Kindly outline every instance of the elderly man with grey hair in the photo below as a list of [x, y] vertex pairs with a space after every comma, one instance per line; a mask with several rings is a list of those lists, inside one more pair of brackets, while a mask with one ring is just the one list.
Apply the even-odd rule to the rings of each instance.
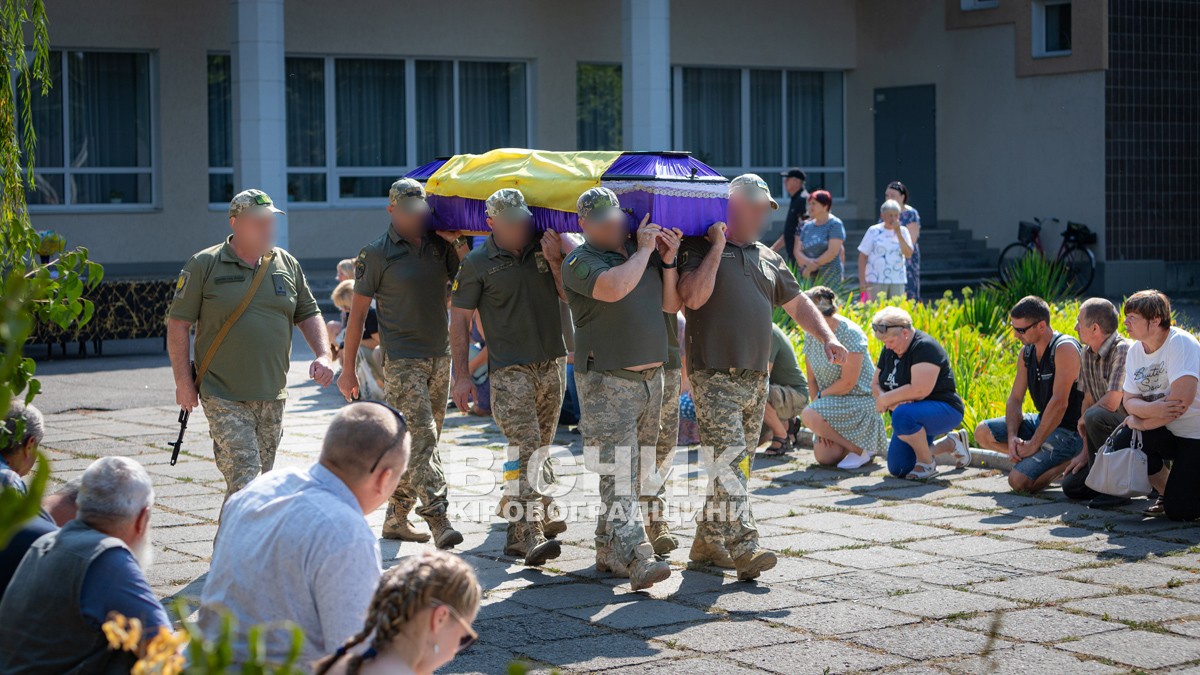
[[[229, 610], [242, 628], [291, 620], [300, 627], [306, 637], [300, 661], [307, 664], [332, 651], [361, 629], [382, 571], [378, 542], [364, 516], [382, 506], [393, 494], [407, 466], [411, 440], [404, 417], [390, 406], [375, 402], [357, 402], [340, 409], [328, 427], [318, 462], [308, 467], [274, 471], [258, 477], [225, 504], [210, 569], [201, 597], [200, 625], [211, 638], [221, 629], [221, 611]], [[269, 630], [264, 634], [266, 659], [280, 663], [289, 651], [291, 640], [287, 631]], [[248, 653], [245, 632], [236, 636], [234, 661], [245, 661]]]
[[880, 222], [868, 228], [858, 248], [858, 278], [863, 300], [871, 300], [883, 294], [890, 298], [904, 297], [907, 276], [906, 261], [913, 255], [913, 245], [908, 229], [900, 224], [901, 205], [893, 200], [887, 200], [881, 205]]
[[13, 399], [5, 416], [3, 433], [0, 437], [0, 488], [12, 488], [24, 493], [27, 489], [22, 477], [28, 474], [36, 463], [37, 449], [44, 435], [44, 427], [42, 413], [35, 407]]
[[77, 501], [79, 515], [60, 530], [39, 538], [24, 557], [0, 603], [0, 672], [40, 673], [107, 672], [124, 656], [110, 651], [101, 627], [112, 611], [141, 622], [147, 634], [155, 634], [159, 626], [170, 626], [170, 621], [142, 572], [151, 560], [150, 514], [155, 495], [148, 474], [134, 459], [116, 456], [97, 460], [82, 474]]

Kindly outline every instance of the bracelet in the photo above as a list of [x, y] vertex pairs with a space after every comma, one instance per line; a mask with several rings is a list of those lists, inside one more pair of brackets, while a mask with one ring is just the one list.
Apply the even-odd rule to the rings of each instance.
[[677, 261], [669, 264], [665, 262], [661, 264], [661, 269], [676, 269], [678, 264]]
[[470, 244], [465, 236], [460, 236], [454, 240], [453, 245], [456, 248], [462, 247], [466, 247]]

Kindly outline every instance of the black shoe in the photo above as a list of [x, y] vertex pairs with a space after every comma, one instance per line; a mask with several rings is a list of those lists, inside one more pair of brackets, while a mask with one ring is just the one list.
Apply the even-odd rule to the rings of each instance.
[[790, 443], [794, 445], [797, 443], [797, 435], [803, 427], [802, 423], [799, 417], [793, 417], [789, 422], [787, 434], [787, 437]]
[[1127, 498], [1104, 494], [1099, 494], [1088, 502], [1088, 508], [1100, 509], [1116, 508], [1131, 503], [1131, 499]]

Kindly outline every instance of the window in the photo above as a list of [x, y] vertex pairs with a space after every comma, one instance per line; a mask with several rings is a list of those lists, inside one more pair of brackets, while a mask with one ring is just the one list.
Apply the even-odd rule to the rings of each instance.
[[579, 150], [620, 150], [622, 146], [622, 100], [623, 96], [621, 65], [579, 63], [577, 67], [577, 145]]
[[783, 193], [781, 171], [799, 165], [808, 175], [807, 189], [827, 189], [837, 198], [845, 197], [844, 122], [844, 98], [843, 75], [839, 72], [761, 69], [675, 67], [674, 94], [674, 142], [677, 147], [690, 151], [700, 160], [729, 176], [749, 171], [760, 174], [778, 195]]
[[[528, 144], [528, 92], [525, 63], [291, 56], [286, 58], [287, 180], [288, 200], [293, 203], [361, 203], [365, 200], [385, 201], [388, 188], [395, 179], [415, 167], [438, 157], [463, 152], [482, 152], [497, 147], [520, 147]], [[226, 55], [209, 56], [209, 114], [210, 204], [220, 204], [232, 198], [232, 111], [230, 95], [230, 58]]]
[[1033, 13], [1032, 26], [1034, 57], [1048, 57], [1070, 55], [1072, 47], [1072, 6], [1070, 0], [1035, 0], [1032, 4]]
[[34, 96], [31, 109], [37, 141], [34, 159], [36, 189], [28, 193], [28, 203], [34, 208], [53, 206], [84, 206], [108, 210], [128, 210], [130, 205], [153, 205], [154, 154], [151, 113], [151, 70], [149, 53], [51, 51], [50, 56], [52, 87], [47, 96]]
[[961, 0], [961, 9], [967, 11], [996, 8], [999, 4], [999, 0]]

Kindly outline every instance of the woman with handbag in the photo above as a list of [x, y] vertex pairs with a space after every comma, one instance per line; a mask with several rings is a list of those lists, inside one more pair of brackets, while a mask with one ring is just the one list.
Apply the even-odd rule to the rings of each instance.
[[[1147, 458], [1149, 481], [1161, 496], [1145, 513], [1149, 515], [1164, 515], [1174, 520], [1193, 520], [1200, 517], [1200, 401], [1196, 397], [1200, 366], [1200, 343], [1192, 334], [1171, 325], [1170, 301], [1163, 293], [1147, 289], [1130, 296], [1124, 304], [1125, 324], [1129, 336], [1136, 341], [1127, 354], [1123, 401], [1129, 414], [1123, 427], [1115, 431], [1109, 442], [1115, 448], [1131, 448], [1134, 432], [1139, 432]], [[1163, 460], [1172, 460], [1173, 466], [1168, 471]]]

